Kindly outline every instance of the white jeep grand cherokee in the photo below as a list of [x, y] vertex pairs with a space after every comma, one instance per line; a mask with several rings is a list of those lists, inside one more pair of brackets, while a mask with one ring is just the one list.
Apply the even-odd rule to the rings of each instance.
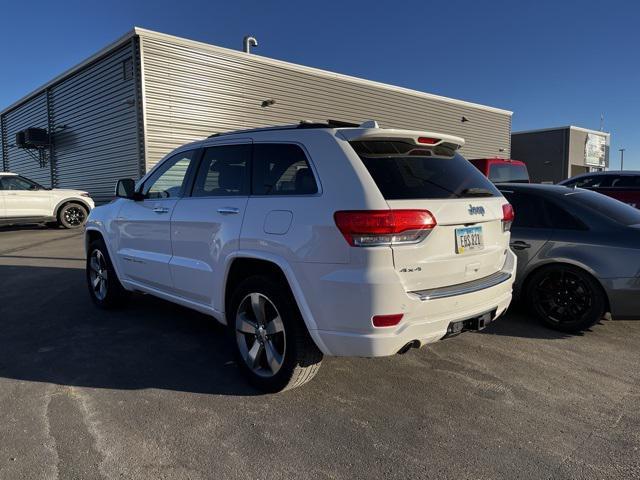
[[514, 211], [505, 199], [479, 171], [455, 151], [465, 142], [460, 138], [428, 132], [382, 129], [373, 121], [354, 127], [341, 127], [331, 122], [250, 130], [218, 135], [176, 149], [136, 184], [130, 179], [118, 181], [116, 201], [93, 210], [86, 225], [87, 279], [91, 297], [98, 306], [106, 308], [119, 304], [128, 290], [148, 293], [208, 314], [228, 326], [241, 368], [255, 386], [272, 392], [299, 386], [315, 376], [323, 355], [375, 357], [397, 354], [467, 330], [478, 330], [501, 315], [510, 304], [516, 261], [508, 243]]

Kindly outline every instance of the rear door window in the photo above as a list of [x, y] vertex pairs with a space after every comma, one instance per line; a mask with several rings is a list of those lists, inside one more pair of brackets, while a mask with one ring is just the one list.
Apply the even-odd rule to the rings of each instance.
[[277, 144], [255, 143], [253, 149], [252, 195], [311, 195], [319, 192], [313, 172], [301, 147], [295, 144]]
[[355, 141], [350, 143], [359, 156], [385, 199], [389, 200], [408, 199], [435, 199], [500, 196], [499, 190], [476, 168], [459, 154], [442, 149], [425, 149], [411, 143], [402, 141]]
[[236, 144], [234, 145], [223, 145], [206, 148], [203, 158], [198, 169], [192, 192], [192, 197], [242, 196], [248, 195], [249, 187], [249, 170], [248, 166], [251, 153], [251, 144]]
[[505, 197], [513, 207], [515, 215], [513, 226], [515, 228], [550, 228], [550, 224], [546, 215], [544, 203], [540, 198], [530, 194], [508, 191], [501, 191]]

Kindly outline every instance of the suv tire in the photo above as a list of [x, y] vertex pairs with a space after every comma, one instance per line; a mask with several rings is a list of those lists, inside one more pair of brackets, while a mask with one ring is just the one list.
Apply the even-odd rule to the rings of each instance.
[[576, 333], [589, 328], [604, 317], [606, 306], [605, 294], [599, 283], [589, 274], [580, 268], [563, 264], [544, 267], [535, 272], [527, 282], [526, 296], [530, 309], [536, 314], [543, 324], [553, 329], [569, 333]]
[[110, 309], [120, 306], [126, 300], [128, 293], [122, 286], [118, 279], [109, 256], [108, 251], [102, 239], [92, 241], [89, 247], [86, 263], [86, 277], [88, 289], [91, 299], [96, 306], [103, 309]]
[[68, 229], [80, 228], [85, 224], [88, 214], [86, 207], [79, 203], [71, 202], [63, 206], [58, 213], [58, 223]]
[[312, 379], [319, 370], [323, 356], [311, 338], [298, 310], [296, 302], [287, 285], [274, 278], [259, 275], [247, 278], [238, 285], [232, 294], [227, 311], [227, 321], [229, 332], [233, 342], [238, 364], [250, 383], [258, 389], [269, 392], [278, 392], [298, 387]]

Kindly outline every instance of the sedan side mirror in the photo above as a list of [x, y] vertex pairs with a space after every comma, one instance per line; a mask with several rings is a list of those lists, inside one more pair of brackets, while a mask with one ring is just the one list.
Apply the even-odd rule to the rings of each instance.
[[116, 197], [129, 199], [134, 200], [138, 200], [142, 197], [135, 190], [135, 180], [128, 178], [124, 179], [118, 179], [115, 191]]

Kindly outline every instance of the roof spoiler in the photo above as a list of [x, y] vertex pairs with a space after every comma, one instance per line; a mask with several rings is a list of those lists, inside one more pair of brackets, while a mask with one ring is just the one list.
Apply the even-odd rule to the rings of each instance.
[[465, 140], [460, 137], [435, 132], [397, 129], [388, 129], [378, 128], [376, 121], [369, 121], [362, 124], [357, 128], [352, 128], [341, 130], [338, 132], [346, 141], [383, 140], [401, 140], [407, 142], [413, 143], [417, 146], [425, 148], [440, 146], [446, 146], [456, 150], [464, 146]]

